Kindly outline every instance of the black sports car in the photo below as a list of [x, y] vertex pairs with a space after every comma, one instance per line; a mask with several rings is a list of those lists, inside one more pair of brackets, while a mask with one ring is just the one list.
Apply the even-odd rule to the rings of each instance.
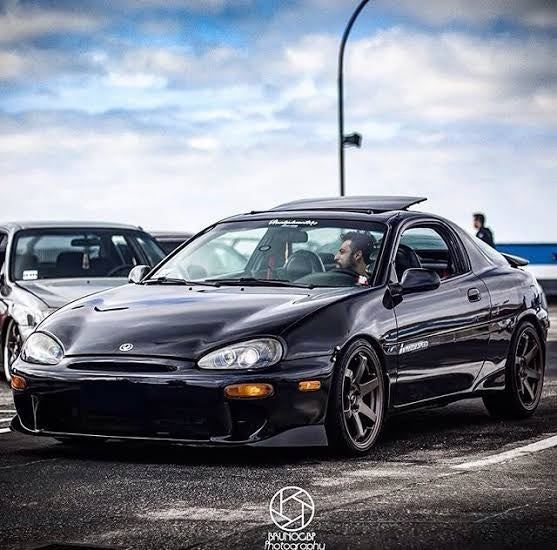
[[[545, 298], [534, 278], [521, 268], [523, 259], [499, 254], [442, 217], [406, 210], [425, 199], [402, 197], [351, 197], [300, 201], [227, 219], [208, 227], [154, 268], [137, 266], [130, 275], [131, 284], [74, 301], [43, 321], [29, 338], [13, 368], [12, 385], [17, 412], [11, 427], [21, 432], [77, 442], [115, 438], [166, 441], [196, 445], [305, 446], [330, 444], [348, 453], [365, 453], [377, 442], [387, 414], [414, 407], [443, 404], [463, 398], [481, 397], [492, 415], [521, 418], [533, 414], [539, 403], [543, 385], [548, 315]], [[241, 247], [241, 254], [222, 254], [229, 247]]]

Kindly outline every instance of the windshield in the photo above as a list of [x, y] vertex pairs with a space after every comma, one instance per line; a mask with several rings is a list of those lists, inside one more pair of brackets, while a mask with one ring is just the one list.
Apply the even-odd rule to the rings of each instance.
[[260, 221], [236, 222], [220, 224], [196, 239], [167, 261], [151, 276], [150, 280], [185, 280], [193, 282], [214, 282], [222, 284], [247, 283], [264, 285], [278, 282], [308, 286], [350, 286], [371, 284], [375, 271], [377, 258], [385, 231], [385, 226], [381, 223], [317, 219], [275, 219]]
[[65, 230], [26, 230], [18, 233], [14, 244], [11, 265], [13, 279], [17, 281], [26, 281], [42, 279], [71, 278], [126, 277], [134, 266], [144, 264], [154, 265], [163, 259], [164, 254], [151, 237], [144, 233], [129, 231], [117, 231], [98, 229], [76, 229]]

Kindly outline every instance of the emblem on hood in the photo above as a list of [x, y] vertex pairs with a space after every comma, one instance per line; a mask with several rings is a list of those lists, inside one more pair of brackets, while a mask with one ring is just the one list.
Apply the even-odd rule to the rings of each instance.
[[127, 352], [132, 350], [134, 346], [130, 343], [125, 343], [121, 345], [120, 344], [119, 351], [123, 352]]

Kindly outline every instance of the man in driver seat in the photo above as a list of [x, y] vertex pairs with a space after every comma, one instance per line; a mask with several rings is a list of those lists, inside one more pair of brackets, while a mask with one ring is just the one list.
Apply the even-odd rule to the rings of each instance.
[[335, 256], [335, 262], [337, 269], [352, 271], [357, 279], [357, 284], [365, 285], [369, 284], [369, 274], [367, 269], [368, 265], [371, 261], [371, 256], [376, 244], [375, 239], [371, 236], [363, 232], [352, 231], [341, 235], [341, 245]]

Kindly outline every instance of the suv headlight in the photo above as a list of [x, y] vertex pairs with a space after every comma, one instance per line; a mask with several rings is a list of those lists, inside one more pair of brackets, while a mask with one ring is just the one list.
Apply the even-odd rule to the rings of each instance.
[[19, 326], [31, 327], [35, 327], [41, 323], [52, 311], [48, 309], [48, 310], [37, 309], [32, 307], [15, 304], [12, 311], [12, 316]]
[[64, 351], [61, 345], [53, 338], [44, 333], [36, 332], [31, 334], [25, 343], [21, 352], [21, 357], [25, 362], [43, 365], [58, 365], [64, 356]]
[[268, 367], [277, 363], [281, 360], [284, 350], [280, 341], [273, 338], [261, 338], [231, 345], [207, 354], [198, 361], [198, 367], [206, 369], [238, 369], [261, 368]]

